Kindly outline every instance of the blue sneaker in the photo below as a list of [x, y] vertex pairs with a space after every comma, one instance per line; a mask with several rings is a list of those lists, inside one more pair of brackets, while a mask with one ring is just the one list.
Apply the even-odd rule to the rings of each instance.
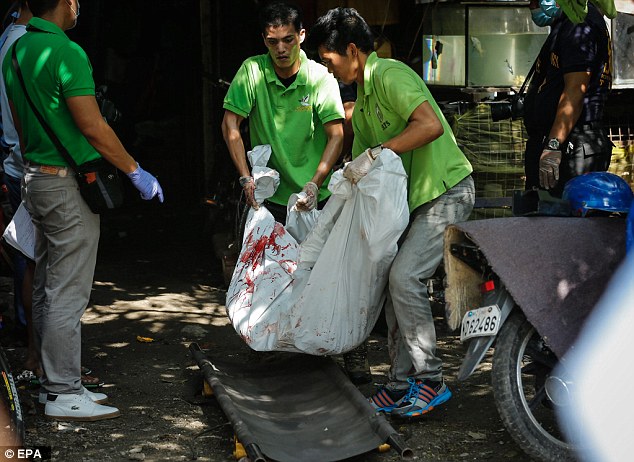
[[368, 399], [368, 400], [377, 412], [382, 412], [389, 413], [400, 405], [406, 397], [408, 393], [408, 390], [391, 390], [383, 386], [375, 395]]
[[431, 381], [427, 380], [419, 381], [409, 377], [410, 387], [406, 395], [399, 405], [391, 410], [391, 415], [404, 418], [420, 416], [429, 412], [436, 406], [446, 402], [451, 398], [452, 393], [443, 381]]

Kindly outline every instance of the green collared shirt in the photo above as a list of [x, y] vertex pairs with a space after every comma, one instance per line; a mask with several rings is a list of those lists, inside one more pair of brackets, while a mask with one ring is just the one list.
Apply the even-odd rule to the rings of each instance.
[[[81, 164], [99, 157], [99, 153], [91, 146], [75, 124], [66, 102], [68, 97], [95, 95], [95, 87], [92, 75], [92, 68], [87, 56], [81, 47], [70, 40], [58, 26], [41, 18], [34, 17], [29, 22], [26, 33], [12, 48], [16, 46], [17, 59], [30, 97], [45, 120], [77, 163]], [[46, 165], [63, 166], [67, 164], [35, 116], [25, 97], [24, 92], [13, 67], [10, 48], [2, 65], [8, 96], [13, 103], [21, 124], [24, 145], [23, 155], [29, 161]]]
[[364, 84], [358, 87], [358, 95], [352, 118], [354, 134], [353, 153], [355, 157], [367, 149], [381, 144], [395, 137], [404, 130], [413, 111], [424, 102], [429, 102], [444, 128], [444, 133], [431, 143], [400, 155], [408, 177], [408, 199], [410, 212], [419, 206], [438, 197], [461, 181], [473, 171], [471, 165], [457, 145], [451, 129], [424, 82], [411, 68], [399, 61], [388, 59], [380, 59], [374, 51], [368, 57], [364, 71]]
[[[268, 166], [278, 171], [280, 175], [280, 184], [274, 196], [270, 198], [271, 202], [286, 205], [290, 194], [300, 192], [306, 183], [312, 179], [323, 154], [327, 141], [324, 124], [345, 117], [337, 82], [324, 66], [307, 58], [304, 52], [300, 50], [300, 69], [294, 82], [287, 89], [280, 81], [276, 74], [269, 54], [254, 56], [244, 61], [233, 80], [224, 101], [224, 109], [249, 119], [249, 130], [252, 146], [271, 144], [272, 154]], [[327, 178], [320, 190], [319, 201], [329, 197]]]

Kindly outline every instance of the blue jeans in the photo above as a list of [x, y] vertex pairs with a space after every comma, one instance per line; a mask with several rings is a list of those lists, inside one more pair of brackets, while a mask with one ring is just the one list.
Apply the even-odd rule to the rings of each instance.
[[[22, 289], [25, 270], [26, 272], [26, 259], [20, 252], [14, 252], [12, 257], [14, 268], [13, 274], [14, 280], [14, 306], [16, 319], [22, 326], [26, 326], [26, 317], [23, 304]], [[21, 179], [8, 175], [5, 171], [4, 176], [4, 182], [7, 187], [8, 191], [9, 202], [14, 213], [20, 205], [21, 201]]]
[[407, 378], [439, 380], [442, 378], [442, 362], [436, 355], [436, 333], [426, 284], [426, 280], [433, 276], [443, 257], [444, 233], [446, 227], [451, 224], [467, 220], [472, 210], [475, 199], [475, 190], [473, 178], [469, 176], [436, 199], [415, 209], [411, 215], [409, 226], [402, 237], [398, 252], [391, 268], [389, 278], [389, 291], [385, 309], [388, 332], [388, 347], [391, 363], [388, 387], [394, 390], [400, 390], [408, 387]]
[[37, 166], [26, 168], [24, 191], [25, 204], [31, 215], [35, 230], [35, 268], [32, 312], [36, 347], [40, 355], [43, 372], [41, 383], [45, 391], [62, 394], [82, 392], [81, 377], [81, 318], [89, 301], [93, 280], [100, 230], [100, 216], [92, 213], [80, 194], [75, 177], [71, 170], [64, 176], [38, 172]]

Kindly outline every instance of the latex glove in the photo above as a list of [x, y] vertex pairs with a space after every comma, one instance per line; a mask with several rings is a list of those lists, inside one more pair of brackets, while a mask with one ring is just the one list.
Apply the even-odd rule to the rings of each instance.
[[256, 188], [254, 178], [251, 176], [243, 176], [239, 178], [239, 182], [242, 187], [245, 194], [245, 199], [247, 204], [257, 210], [259, 209], [259, 205], [255, 199], [255, 190]]
[[307, 182], [302, 191], [306, 194], [306, 197], [297, 200], [296, 205], [297, 209], [301, 211], [309, 211], [315, 208], [317, 204], [319, 189], [317, 185], [313, 182]]
[[352, 183], [355, 184], [368, 173], [373, 162], [377, 155], [373, 153], [373, 150], [369, 148], [345, 166], [342, 175]]
[[158, 196], [160, 202], [162, 203], [164, 199], [162, 189], [158, 181], [154, 176], [142, 169], [137, 162], [137, 169], [127, 175], [136, 189], [140, 191], [141, 198], [145, 200], [150, 200], [156, 196]]
[[544, 149], [541, 155], [539, 163], [539, 176], [540, 184], [543, 188], [550, 189], [555, 187], [559, 179], [559, 168], [562, 157], [562, 152], [558, 150], [552, 150]]

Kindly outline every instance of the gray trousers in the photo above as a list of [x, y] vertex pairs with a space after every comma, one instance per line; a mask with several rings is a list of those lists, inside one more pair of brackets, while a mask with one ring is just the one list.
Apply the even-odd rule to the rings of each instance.
[[391, 268], [389, 278], [389, 291], [385, 309], [388, 332], [388, 347], [391, 363], [388, 387], [395, 390], [408, 388], [407, 378], [440, 380], [442, 376], [442, 362], [436, 355], [436, 333], [426, 284], [426, 280], [433, 276], [443, 257], [444, 230], [448, 225], [467, 220], [472, 210], [475, 199], [475, 189], [473, 179], [469, 176], [439, 197], [432, 201], [419, 207], [411, 214], [409, 226], [401, 240], [398, 252]]
[[40, 383], [46, 391], [59, 394], [82, 393], [81, 376], [81, 318], [88, 303], [92, 287], [100, 230], [100, 216], [92, 213], [80, 194], [72, 170], [63, 176], [40, 172], [36, 165], [26, 168], [23, 196], [35, 228], [35, 254], [36, 266], [34, 280], [32, 313], [36, 347], [40, 355], [43, 372]]

